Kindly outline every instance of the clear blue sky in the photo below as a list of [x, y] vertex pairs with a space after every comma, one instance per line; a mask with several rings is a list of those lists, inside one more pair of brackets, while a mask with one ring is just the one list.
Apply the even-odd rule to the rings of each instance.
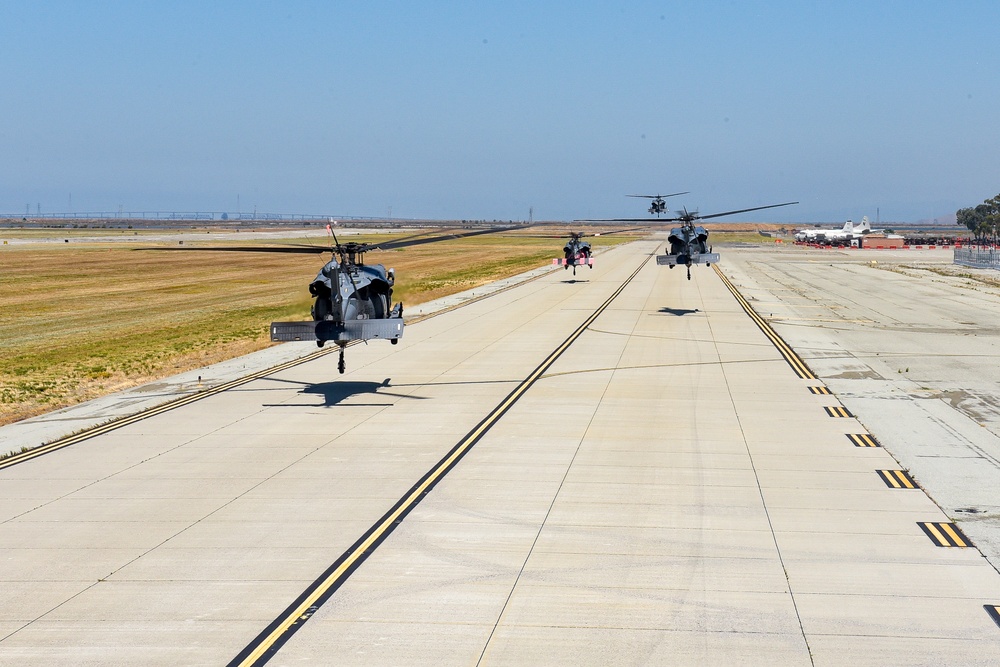
[[669, 202], [706, 213], [794, 200], [801, 205], [736, 219], [835, 222], [880, 212], [883, 222], [940, 217], [1000, 193], [1000, 2], [836, 2], [772, 0], [765, 2], [183, 2], [4, 2], [0, 30], [0, 212], [44, 212], [134, 210], [237, 211], [337, 214], [435, 218], [527, 219], [559, 219], [645, 215], [645, 204], [624, 194], [692, 191]]

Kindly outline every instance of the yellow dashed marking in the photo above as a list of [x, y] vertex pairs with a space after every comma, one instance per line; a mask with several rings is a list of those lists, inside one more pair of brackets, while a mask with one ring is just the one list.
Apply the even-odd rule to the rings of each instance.
[[878, 470], [877, 473], [887, 485], [891, 488], [910, 489], [914, 489], [918, 488], [915, 482], [905, 471], [899, 470]]
[[954, 523], [918, 522], [918, 524], [921, 528], [932, 540], [937, 546], [946, 547], [971, 547], [972, 543], [968, 539]]
[[863, 434], [847, 434], [847, 436], [855, 446], [862, 447], [881, 447], [880, 443], [870, 434], [865, 433]]

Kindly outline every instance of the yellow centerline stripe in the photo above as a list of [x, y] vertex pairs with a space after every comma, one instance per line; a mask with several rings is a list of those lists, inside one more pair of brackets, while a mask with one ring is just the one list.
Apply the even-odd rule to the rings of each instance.
[[400, 516], [410, 511], [423, 495], [480, 439], [557, 359], [606, 309], [648, 262], [647, 257], [620, 287], [564, 341], [510, 394], [440, 462], [432, 470], [391, 512], [381, 520], [362, 543], [357, 545], [344, 559], [319, 585], [292, 610], [286, 613], [283, 619], [242, 661], [233, 664], [245, 667], [255, 664], [292, 626], [295, 622], [307, 618], [306, 612], [344, 576], [362, 556], [367, 556], [372, 545], [382, 539], [396, 523]]
[[732, 283], [722, 272], [716, 263], [713, 268], [717, 274], [747, 313], [770, 340], [801, 379], [817, 379], [801, 359], [753, 308]]
[[[468, 435], [462, 442], [459, 448], [439, 464], [430, 477], [409, 494], [393, 513], [386, 517], [363, 543], [353, 550], [343, 563], [328, 576], [319, 587], [298, 606], [240, 665], [251, 665], [283, 635], [294, 622], [302, 617], [305, 613], [360, 557], [366, 553], [373, 543], [380, 539], [387, 529], [395, 523], [399, 516], [409, 509], [423, 494], [471, 445], [476, 440], [496, 422], [497, 417], [484, 423]], [[500, 414], [523, 394], [523, 389], [508, 397], [495, 412]], [[531, 381], [537, 378], [537, 374], [532, 374]]]

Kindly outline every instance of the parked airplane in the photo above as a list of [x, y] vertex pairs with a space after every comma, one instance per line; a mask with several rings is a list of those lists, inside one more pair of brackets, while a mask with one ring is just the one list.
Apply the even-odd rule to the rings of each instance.
[[870, 222], [867, 216], [863, 216], [861, 224], [855, 226], [851, 220], [848, 220], [841, 229], [837, 230], [821, 229], [804, 229], [796, 233], [795, 237], [795, 241], [817, 242], [821, 243], [826, 242], [841, 242], [859, 238], [864, 235], [872, 232]]
[[849, 242], [853, 240], [858, 239], [872, 231], [868, 217], [864, 216], [861, 223], [848, 229], [849, 221], [842, 230], [835, 230], [825, 234], [825, 241], [832, 243]]

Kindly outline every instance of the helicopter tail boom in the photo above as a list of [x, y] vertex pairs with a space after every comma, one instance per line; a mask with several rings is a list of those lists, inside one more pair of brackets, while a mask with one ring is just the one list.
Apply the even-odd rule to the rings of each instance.
[[341, 323], [325, 321], [272, 322], [270, 326], [271, 340], [277, 342], [300, 341], [334, 341], [340, 343], [345, 343], [356, 340], [388, 339], [394, 340], [402, 337], [404, 326], [401, 316], [379, 319], [351, 320]]

